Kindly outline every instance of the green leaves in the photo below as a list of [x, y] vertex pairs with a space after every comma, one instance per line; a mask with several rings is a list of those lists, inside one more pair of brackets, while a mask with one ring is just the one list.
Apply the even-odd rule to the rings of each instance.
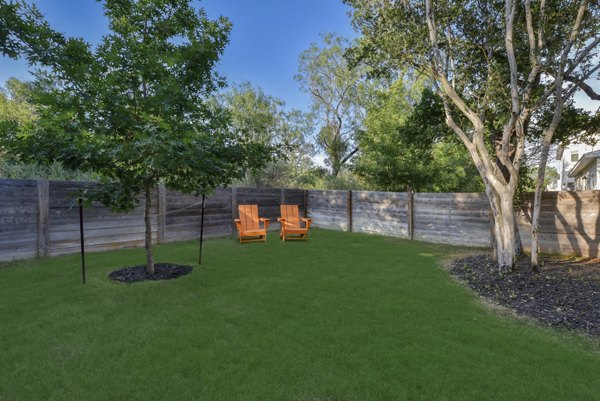
[[462, 145], [455, 140], [444, 123], [444, 115], [440, 98], [426, 87], [418, 95], [406, 88], [401, 78], [391, 85], [389, 89], [379, 93], [378, 99], [369, 110], [365, 122], [366, 129], [357, 137], [361, 152], [355, 162], [354, 171], [374, 188], [392, 191], [404, 191], [408, 186], [418, 191], [448, 192], [457, 191], [478, 191], [482, 189], [480, 180], [467, 152]]
[[366, 66], [362, 65], [351, 66], [345, 55], [346, 49], [351, 45], [347, 39], [329, 33], [322, 35], [323, 47], [313, 43], [309, 48], [300, 54], [298, 71], [294, 78], [300, 83], [301, 88], [311, 96], [312, 104], [312, 112], [318, 121], [319, 129], [316, 140], [318, 145], [327, 154], [326, 162], [330, 167], [333, 176], [337, 176], [341, 169], [357, 151], [354, 145], [355, 136], [361, 129], [364, 116], [364, 112], [372, 86], [362, 78], [367, 71]]
[[308, 167], [311, 163], [310, 157], [313, 153], [312, 145], [307, 142], [307, 137], [312, 131], [312, 124], [307, 115], [298, 110], [285, 110], [285, 104], [282, 100], [266, 94], [261, 88], [253, 87], [250, 83], [246, 82], [238, 85], [233, 85], [229, 91], [218, 95], [213, 100], [214, 104], [225, 109], [231, 120], [231, 126], [232, 134], [243, 137], [246, 145], [251, 152], [259, 151], [258, 145], [273, 150], [273, 158], [265, 159], [268, 163], [258, 168], [254, 167], [245, 176], [245, 184], [267, 187], [294, 185], [301, 167]]
[[[99, 174], [103, 188], [94, 192], [104, 203], [118, 210], [127, 210], [133, 207], [137, 195], [146, 187], [162, 181], [173, 189], [189, 192], [208, 192], [243, 176], [247, 169], [259, 168], [268, 162], [271, 151], [269, 147], [248, 142], [245, 136], [229, 128], [229, 119], [220, 108], [208, 104], [207, 97], [225, 83], [213, 70], [227, 43], [231, 25], [227, 19], [209, 20], [203, 10], [196, 10], [190, 0], [105, 0], [104, 9], [111, 31], [95, 49], [81, 39], [67, 38], [51, 29], [37, 10], [29, 6], [0, 4], [3, 10], [11, 11], [2, 17], [10, 23], [2, 51], [11, 56], [17, 51], [39, 68], [33, 87], [32, 101], [36, 104], [39, 116], [36, 124], [19, 124], [10, 128], [16, 134], [6, 141], [9, 150], [25, 159], [49, 163], [60, 162], [66, 167]], [[8, 129], [2, 129], [4, 138], [9, 138]]]

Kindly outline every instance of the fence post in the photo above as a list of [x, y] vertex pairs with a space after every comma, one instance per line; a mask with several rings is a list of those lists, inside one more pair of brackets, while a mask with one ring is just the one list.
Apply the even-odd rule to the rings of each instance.
[[38, 257], [48, 256], [50, 248], [49, 243], [49, 214], [50, 210], [49, 205], [49, 180], [37, 180], [38, 214], [37, 245], [37, 253]]
[[308, 218], [308, 190], [304, 190], [304, 218]]
[[167, 209], [166, 202], [167, 204], [166, 189], [163, 183], [159, 183], [157, 189], [157, 243], [165, 243], [166, 229], [166, 213]]
[[352, 192], [350, 189], [347, 193], [346, 205], [347, 211], [347, 230], [345, 231], [352, 232]]
[[231, 216], [232, 220], [231, 233], [232, 236], [235, 236], [237, 228], [236, 229], [235, 221], [234, 221], [237, 217], [237, 188], [233, 186], [231, 188]]
[[408, 231], [408, 237], [410, 240], [414, 240], [414, 195], [413, 191], [410, 186], [407, 190], [407, 209]]

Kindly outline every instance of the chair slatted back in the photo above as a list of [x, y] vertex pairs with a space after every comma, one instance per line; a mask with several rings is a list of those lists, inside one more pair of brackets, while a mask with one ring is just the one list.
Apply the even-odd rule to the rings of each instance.
[[281, 213], [281, 217], [286, 219], [285, 223], [286, 227], [300, 227], [300, 221], [298, 205], [281, 205], [280, 207]]
[[255, 230], [260, 229], [259, 224], [258, 208], [257, 205], [238, 205], [239, 214], [239, 218], [241, 221], [241, 226], [243, 231], [250, 230]]

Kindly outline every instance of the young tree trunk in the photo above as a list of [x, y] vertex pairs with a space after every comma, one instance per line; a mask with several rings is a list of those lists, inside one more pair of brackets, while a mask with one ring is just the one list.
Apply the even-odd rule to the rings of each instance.
[[145, 239], [146, 263], [146, 267], [148, 275], [153, 275], [155, 270], [152, 249], [152, 237], [151, 214], [152, 201], [151, 198], [151, 192], [152, 188], [150, 184], [145, 184], [145, 209], [144, 213], [145, 225]]
[[541, 206], [541, 200], [545, 175], [545, 171], [549, 154], [550, 144], [550, 140], [549, 142], [545, 136], [542, 148], [538, 170], [538, 174], [534, 199], [532, 218], [532, 224], [531, 222], [532, 229], [531, 252], [531, 267], [533, 271], [538, 271], [539, 259], [539, 221]]
[[[564, 103], [562, 84], [562, 70], [556, 79], [555, 83], [556, 87], [555, 92], [556, 104], [552, 121], [546, 130], [543, 137], [542, 148], [540, 156], [540, 161], [538, 167], [538, 174], [532, 216], [532, 232], [531, 255], [531, 266], [533, 271], [538, 271], [539, 225], [539, 221], [541, 205], [541, 200], [545, 177], [545, 172], [551, 144], [555, 132], [562, 118], [562, 114]], [[567, 57], [563, 53], [563, 59]], [[562, 66], [564, 70], [564, 63]]]
[[523, 254], [523, 248], [522, 241], [518, 227], [516, 215], [513, 213], [514, 220], [515, 240], [515, 246], [516, 258], [519, 259]]
[[333, 162], [332, 160], [332, 177], [337, 177], [339, 174], [341, 166], [340, 167], [339, 163], [334, 160]]

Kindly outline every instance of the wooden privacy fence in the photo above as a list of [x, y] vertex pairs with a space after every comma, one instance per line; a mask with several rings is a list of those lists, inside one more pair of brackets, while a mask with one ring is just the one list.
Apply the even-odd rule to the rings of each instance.
[[[314, 226], [332, 229], [376, 234], [448, 244], [487, 247], [490, 243], [490, 214], [488, 201], [483, 193], [410, 193], [351, 191], [327, 191], [290, 189], [236, 188], [220, 188], [206, 199], [204, 233], [208, 236], [234, 235], [235, 231], [233, 219], [237, 217], [237, 204], [258, 204], [261, 217], [271, 218], [274, 223], [279, 214], [279, 204], [299, 204], [302, 213], [313, 219]], [[95, 183], [60, 181], [0, 179], [0, 261], [74, 253], [79, 250], [77, 197], [79, 192]], [[600, 191], [548, 192], [543, 194], [541, 210], [540, 245], [542, 252], [580, 255], [586, 257], [600, 257]], [[144, 245], [143, 198], [139, 203], [132, 212], [125, 214], [114, 213], [104, 206], [95, 203], [84, 211], [86, 242], [86, 250], [97, 251]], [[194, 239], [199, 237], [201, 205], [199, 197], [166, 190], [160, 186], [153, 195], [152, 217], [153, 239], [159, 243]], [[526, 249], [530, 244], [532, 195], [527, 193], [516, 212], [519, 230]], [[279, 224], [272, 224], [269, 229], [278, 230]]]
[[[540, 217], [539, 237], [540, 251], [555, 254], [575, 255], [596, 258], [600, 257], [600, 191], [578, 191], [576, 192], [545, 192], [542, 197]], [[525, 194], [522, 205], [517, 211], [517, 221], [524, 246], [529, 249], [531, 242], [531, 222], [533, 199], [533, 194]]]
[[357, 191], [320, 191], [308, 190], [308, 213], [317, 227], [357, 232], [369, 233], [441, 243], [474, 246], [488, 246], [490, 242], [490, 227], [489, 204], [484, 194], [474, 193], [408, 193]]
[[[75, 253], [79, 251], [79, 219], [77, 203], [79, 191], [97, 184], [88, 182], [0, 179], [0, 261]], [[233, 233], [233, 219], [238, 217], [237, 204], [249, 203], [258, 204], [261, 216], [277, 220], [280, 203], [291, 203], [300, 205], [301, 213], [305, 213], [305, 190], [291, 189], [221, 188], [206, 198], [205, 209], [204, 235], [208, 237], [229, 235]], [[98, 203], [84, 209], [85, 243], [87, 251], [99, 251], [144, 245], [144, 201], [142, 196], [134, 210], [128, 214], [115, 213]], [[164, 243], [198, 238], [200, 231], [201, 198], [159, 188], [152, 196], [152, 233], [155, 243]], [[271, 228], [275, 230], [279, 227], [274, 224]]]
[[[480, 193], [408, 193], [349, 191], [312, 191], [308, 192], [308, 213], [314, 220], [314, 226], [333, 229], [377, 234], [421, 240], [429, 242], [482, 247], [489, 247], [491, 243], [491, 214], [487, 197]], [[590, 257], [600, 257], [600, 191], [583, 191], [579, 192], [545, 192], [542, 196], [540, 219], [540, 248], [542, 252]], [[515, 212], [524, 248], [529, 251], [531, 242], [531, 221], [533, 194], [526, 194]]]

